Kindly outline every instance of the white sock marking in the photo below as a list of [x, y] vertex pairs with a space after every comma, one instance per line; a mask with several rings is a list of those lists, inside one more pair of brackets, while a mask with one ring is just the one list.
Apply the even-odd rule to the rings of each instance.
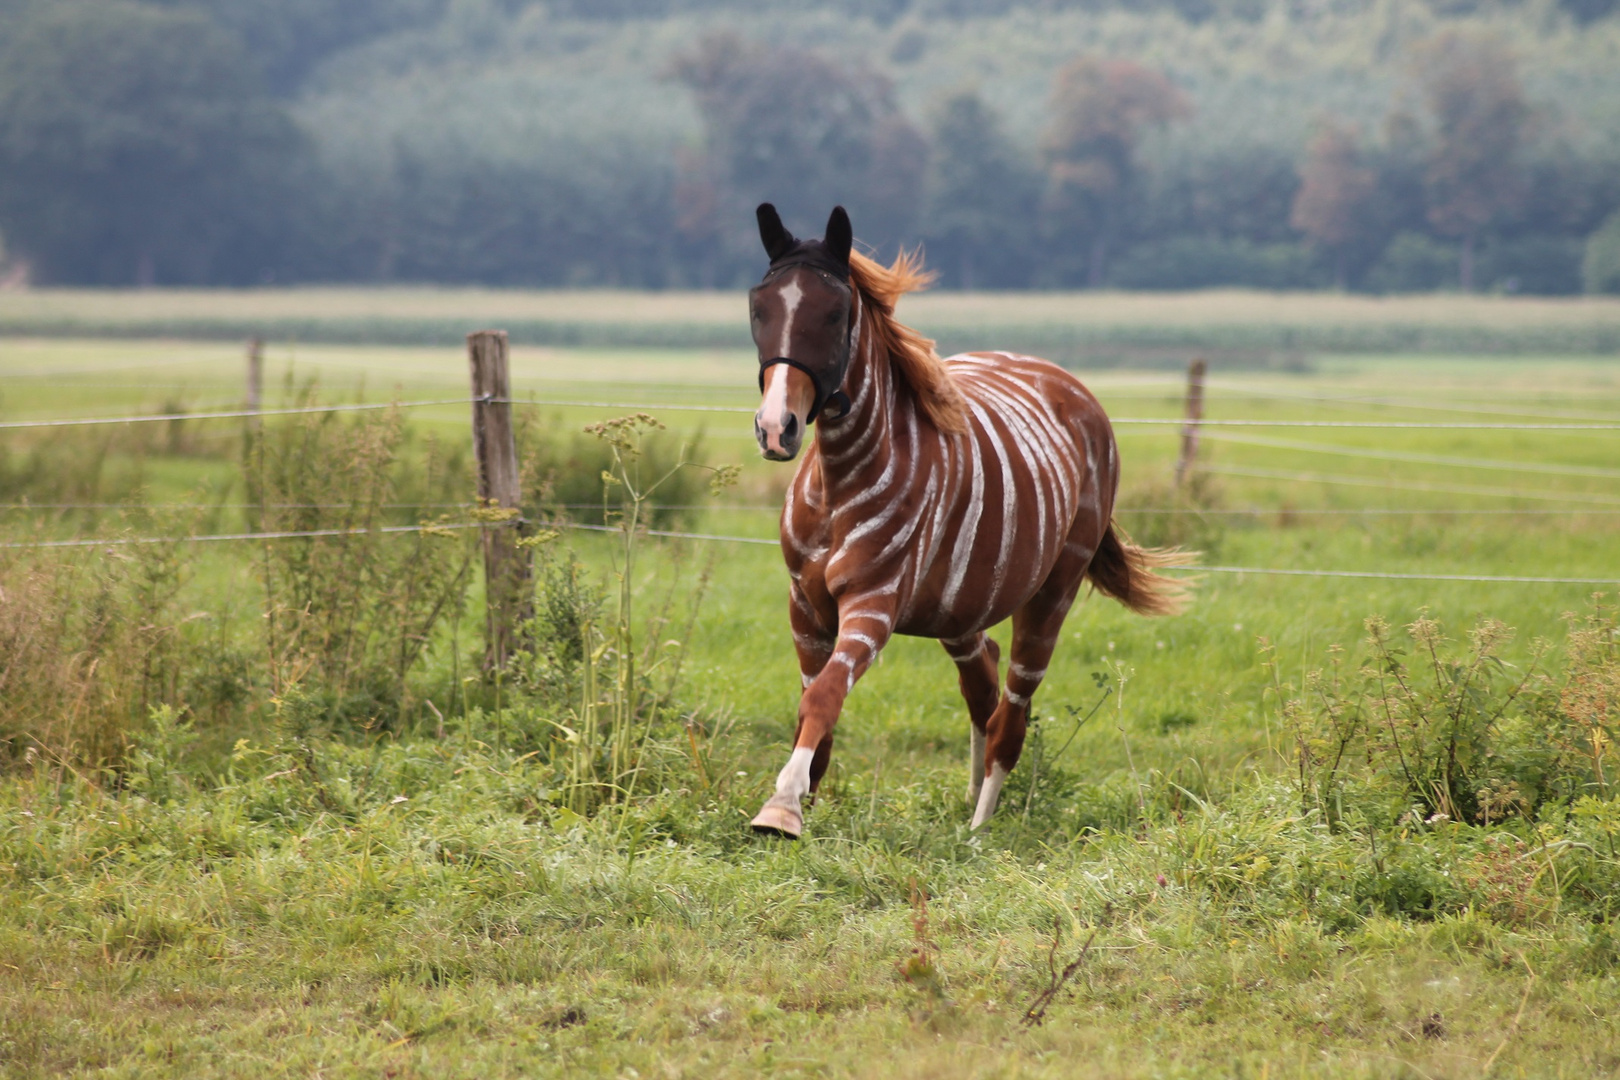
[[808, 747], [798, 747], [793, 750], [787, 763], [778, 775], [775, 796], [777, 800], [790, 801], [793, 808], [798, 808], [810, 788], [810, 769], [815, 749]]
[[993, 814], [998, 804], [1001, 791], [1007, 775], [1007, 770], [1000, 762], [996, 762], [991, 768], [980, 792], [976, 808], [970, 828], [975, 830], [981, 827]]

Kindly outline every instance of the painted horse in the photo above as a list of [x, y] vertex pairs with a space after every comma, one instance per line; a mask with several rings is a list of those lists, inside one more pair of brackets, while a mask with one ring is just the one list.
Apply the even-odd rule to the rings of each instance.
[[[752, 333], [759, 350], [762, 402], [755, 416], [756, 437], [766, 459], [788, 462], [797, 456], [812, 422], [817, 432], [787, 491], [779, 532], [790, 584], [790, 618], [803, 684], [793, 751], [772, 795], [752, 823], [754, 830], [797, 838], [803, 829], [802, 799], [815, 791], [830, 762], [834, 728], [846, 697], [894, 633], [938, 638], [956, 665], [971, 722], [969, 801], [975, 830], [993, 814], [1007, 776], [1020, 757], [1033, 696], [1043, 680], [1062, 625], [1083, 580], [1143, 615], [1172, 614], [1184, 602], [1184, 584], [1154, 571], [1191, 561], [1183, 552], [1135, 547], [1111, 520], [1120, 470], [1111, 426], [1099, 402], [1075, 377], [1048, 361], [1001, 352], [968, 353], [940, 360], [930, 341], [894, 318], [898, 297], [932, 282], [917, 258], [903, 251], [889, 268], [854, 252], [851, 221], [842, 207], [833, 209], [822, 240], [794, 239], [769, 203], [756, 212], [770, 268], [749, 295]], [[1003, 690], [999, 647], [984, 631], [1012, 618], [1011, 657]]]

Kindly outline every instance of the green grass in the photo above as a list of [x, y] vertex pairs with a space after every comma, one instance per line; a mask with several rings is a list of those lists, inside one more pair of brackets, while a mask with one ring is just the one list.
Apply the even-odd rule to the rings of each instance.
[[[845, 783], [812, 838], [797, 846], [749, 841], [742, 828], [762, 785], [738, 773], [700, 794], [672, 791], [648, 800], [627, 819], [558, 827], [536, 805], [547, 772], [497, 759], [454, 734], [445, 742], [328, 751], [327, 776], [355, 777], [352, 813], [324, 814], [280, 761], [247, 753], [218, 788], [112, 801], [77, 784], [15, 781], [4, 789], [11, 904], [2, 936], [6, 1060], [15, 1074], [107, 1071], [112, 1075], [626, 1075], [1029, 1075], [1474, 1075], [1493, 1053], [1502, 1075], [1600, 1075], [1616, 1067], [1614, 941], [1606, 926], [1559, 918], [1516, 929], [1469, 910], [1420, 921], [1371, 916], [1331, 928], [1300, 903], [1300, 878], [1350, 881], [1372, 875], [1364, 845], [1277, 814], [1289, 792], [1257, 782], [1219, 809], [1150, 827], [1046, 844], [1009, 826], [971, 840], [953, 808], [959, 777], [925, 767]], [[1046, 978], [1054, 925], [1063, 931], [1062, 962], [1096, 931], [1092, 960], [1035, 1029], [1019, 1021]], [[1397, 843], [1385, 857], [1420, 864], [1441, 844]], [[901, 965], [924, 947], [932, 972], [907, 978]], [[1457, 866], [1474, 866], [1481, 853], [1456, 837]], [[920, 931], [912, 887], [930, 895]], [[1116, 784], [1084, 806], [1127, 797]]]
[[[692, 742], [676, 727], [656, 739], [656, 788], [630, 808], [579, 822], [554, 810], [556, 776], [542, 754], [496, 750], [537, 718], [452, 714], [440, 740], [424, 705], [416, 734], [315, 740], [313, 775], [258, 688], [239, 718], [183, 752], [179, 740], [147, 742], [123, 789], [39, 761], [0, 782], [0, 1075], [298, 1075], [1358, 1076], [1592, 1076], [1620, 1071], [1610, 861], [1590, 823], [1551, 809], [1536, 821], [1331, 832], [1298, 812], [1284, 736], [1255, 640], [1266, 637], [1294, 682], [1377, 613], [1400, 625], [1426, 609], [1458, 635], [1483, 615], [1518, 629], [1506, 659], [1523, 664], [1535, 636], [1562, 640], [1562, 612], [1584, 608], [1588, 586], [1209, 575], [1188, 615], [1150, 623], [1095, 597], [1075, 609], [1037, 704], [1049, 752], [1097, 696], [1091, 673], [1124, 664], [1131, 678], [1035, 788], [1021, 766], [999, 818], [979, 837], [966, 832], [966, 721], [949, 662], [935, 642], [897, 639], [849, 699], [827, 788], [801, 845], [756, 842], [744, 829], [785, 757], [798, 690], [779, 556], [768, 546], [726, 545], [689, 649], [683, 706], [703, 721]], [[1218, 509], [1188, 534], [1226, 565], [1545, 576], [1620, 576], [1616, 433], [1343, 430], [1255, 431], [1204, 443]], [[1312, 373], [1215, 373], [1208, 412], [1213, 417], [1457, 419], [1620, 418], [1620, 366], [1609, 360], [1320, 356]], [[0, 340], [0, 419], [126, 412], [239, 397], [240, 350], [205, 343]], [[518, 350], [513, 375], [520, 393], [555, 399], [751, 404], [753, 363], [746, 353]], [[288, 367], [346, 399], [458, 397], [466, 375], [457, 349], [273, 347], [273, 386]], [[709, 459], [744, 463], [741, 488], [693, 521], [700, 530], [768, 538], [786, 470], [753, 460], [744, 415], [669, 413], [674, 428], [706, 432]], [[192, 452], [114, 442], [112, 457], [141, 469], [150, 502], [232, 496], [234, 422], [194, 422]], [[197, 547], [185, 600], [249, 648], [262, 621], [247, 549]], [[1172, 428], [1121, 428], [1129, 524], [1150, 533], [1177, 441]], [[1176, 416], [1176, 378], [1106, 372], [1088, 380], [1115, 416]], [[1045, 982], [1054, 923], [1062, 928], [1060, 964], [1096, 931], [1089, 959], [1035, 1028], [1019, 1020]], [[83, 530], [81, 512], [7, 511], [6, 534]], [[1299, 451], [1252, 437], [1460, 460], [1449, 464]], [[417, 411], [418, 430], [465, 439], [465, 405]], [[1503, 847], [1515, 839], [1559, 851], [1552, 876]], [[547, 406], [540, 414], [562, 432], [612, 412]], [[649, 590], [672, 574], [674, 547], [649, 545]], [[585, 536], [569, 542], [591, 568], [605, 568], [607, 544]], [[446, 686], [451, 656], [436, 649], [423, 687]], [[482, 618], [475, 602], [457, 637], [469, 655]], [[3, 434], [14, 453], [59, 436]], [[1397, 886], [1431, 897], [1427, 909], [1389, 899]], [[108, 515], [95, 528], [152, 527]]]

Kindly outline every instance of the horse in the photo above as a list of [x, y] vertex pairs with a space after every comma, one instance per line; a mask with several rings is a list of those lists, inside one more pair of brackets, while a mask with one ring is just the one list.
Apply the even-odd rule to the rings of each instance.
[[[814, 423], [816, 434], [786, 490], [779, 539], [789, 578], [789, 616], [803, 684], [793, 748], [773, 792], [751, 824], [760, 833], [795, 839], [803, 833], [803, 799], [816, 791], [832, 757], [833, 732], [846, 697], [894, 633], [937, 638], [955, 663], [970, 719], [970, 829], [988, 822], [1023, 747], [1032, 702], [1082, 581], [1144, 616], [1172, 614], [1184, 607], [1188, 585], [1156, 571], [1192, 562], [1184, 551], [1138, 547], [1112, 520], [1120, 468], [1112, 427], [1100, 403], [1077, 378], [1047, 360], [1004, 352], [974, 352], [939, 359], [933, 342], [900, 322], [893, 313], [899, 297], [933, 282], [918, 256], [903, 250], [887, 268], [854, 250], [852, 225], [844, 207], [834, 207], [821, 240], [794, 238], [770, 203], [759, 205], [756, 218], [770, 267], [749, 294], [750, 322], [760, 361], [755, 436], [765, 459], [791, 462]], [[1011, 656], [1003, 691], [999, 647], [984, 631], [1011, 616]]]

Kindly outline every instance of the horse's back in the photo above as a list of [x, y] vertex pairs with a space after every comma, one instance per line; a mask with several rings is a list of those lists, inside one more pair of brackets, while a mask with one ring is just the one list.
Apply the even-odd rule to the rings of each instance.
[[[1076, 376], [1054, 362], [1038, 357], [1004, 351], [986, 352], [982, 351], [952, 355], [944, 360], [958, 386], [970, 400], [983, 398], [985, 387], [1019, 388], [1038, 396], [1051, 406], [1075, 410], [1087, 414], [1093, 413], [1106, 424], [1106, 417], [1095, 397]], [[1075, 420], [1090, 420], [1092, 416], [1086, 415]]]
[[1033, 437], [1066, 438], [1081, 450], [1087, 481], [1101, 483], [1100, 470], [1111, 471], [1116, 457], [1112, 428], [1099, 401], [1075, 375], [1060, 366], [1042, 358], [1007, 352], [976, 352], [953, 355], [944, 360], [969, 405], [980, 407], [979, 418], [994, 413], [1005, 423], [1017, 425]]

